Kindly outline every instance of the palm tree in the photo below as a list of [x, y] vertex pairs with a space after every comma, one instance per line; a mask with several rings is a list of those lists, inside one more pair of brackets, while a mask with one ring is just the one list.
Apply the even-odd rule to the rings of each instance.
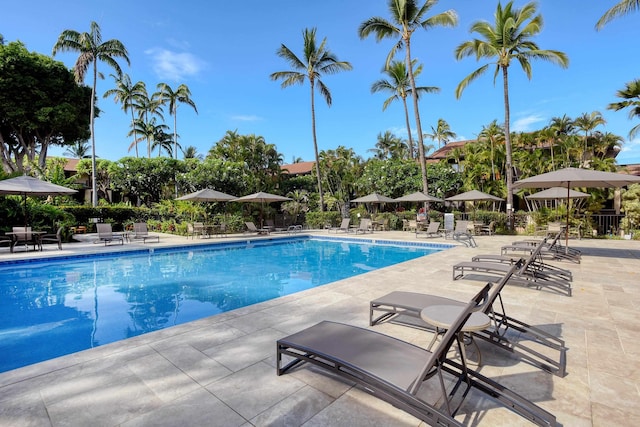
[[[140, 94], [138, 110], [138, 119], [144, 123], [143, 128], [157, 117], [164, 121], [163, 108], [163, 104], [160, 98], [159, 92], [153, 93], [150, 98], [145, 87], [143, 92]], [[152, 143], [151, 137], [146, 137], [147, 145], [147, 154], [148, 158], [151, 158]], [[132, 125], [133, 133], [138, 125]], [[139, 142], [143, 139], [139, 139], [135, 143]], [[149, 133], [145, 134], [149, 136]]]
[[79, 33], [73, 30], [63, 30], [52, 50], [53, 57], [58, 52], [69, 51], [78, 52], [79, 55], [73, 68], [76, 82], [80, 83], [84, 81], [88, 68], [93, 64], [92, 71], [93, 76], [90, 115], [90, 126], [92, 150], [92, 205], [97, 207], [98, 193], [97, 195], [95, 140], [94, 124], [95, 118], [95, 104], [97, 79], [103, 75], [98, 73], [97, 62], [101, 61], [112, 67], [119, 77], [123, 73], [115, 58], [122, 58], [129, 64], [128, 52], [120, 40], [113, 39], [103, 42], [100, 27], [96, 22], [92, 21], [90, 25], [90, 32]]
[[83, 141], [77, 140], [65, 150], [64, 155], [75, 158], [80, 159], [87, 157], [90, 148], [87, 141]]
[[[437, 4], [437, 0], [426, 0], [422, 6], [418, 6], [416, 0], [388, 0], [388, 7], [392, 17], [392, 22], [380, 17], [374, 17], [369, 19], [361, 24], [358, 31], [361, 38], [365, 38], [374, 33], [377, 41], [387, 38], [395, 38], [399, 39], [389, 53], [386, 62], [388, 66], [398, 50], [405, 48], [405, 62], [409, 77], [412, 93], [417, 93], [415, 78], [413, 71], [411, 53], [411, 38], [414, 32], [420, 28], [426, 30], [439, 26], [455, 27], [458, 21], [456, 12], [452, 9], [425, 19], [425, 16], [433, 6]], [[418, 146], [423, 184], [423, 192], [428, 195], [428, 185], [423, 136], [419, 112], [417, 96], [412, 96], [418, 139]]]
[[503, 143], [505, 138], [504, 130], [502, 126], [498, 125], [497, 120], [493, 120], [488, 126], [483, 126], [482, 130], [478, 136], [478, 141], [487, 141], [490, 146], [491, 175], [493, 180], [496, 180], [495, 163], [495, 149], [496, 145]]
[[389, 131], [387, 131], [383, 134], [378, 134], [377, 139], [376, 148], [367, 150], [370, 152], [374, 152], [376, 158], [382, 160], [391, 158], [392, 159], [400, 159], [404, 158], [407, 151], [407, 144], [400, 138]]
[[[503, 8], [499, 2], [496, 10], [494, 27], [487, 21], [478, 21], [472, 24], [471, 32], [477, 32], [482, 38], [464, 42], [456, 48], [455, 55], [458, 60], [473, 55], [478, 59], [482, 58], [495, 59], [494, 82], [502, 71], [505, 118], [506, 177], [508, 226], [513, 227], [513, 178], [509, 99], [508, 70], [512, 61], [517, 61], [530, 80], [531, 78], [531, 59], [539, 59], [552, 62], [566, 68], [568, 64], [568, 58], [564, 53], [553, 50], [541, 50], [531, 39], [542, 30], [543, 20], [541, 15], [536, 15], [536, 2], [527, 3], [522, 9], [514, 9], [512, 0]], [[485, 64], [464, 78], [457, 87], [455, 92], [458, 100], [466, 87], [477, 78], [486, 72], [490, 64]]]
[[181, 150], [183, 154], [184, 159], [196, 159], [201, 160], [203, 159], [203, 155], [198, 153], [197, 148], [194, 146], [189, 146]]
[[169, 129], [167, 125], [163, 123], [158, 125], [156, 117], [152, 117], [148, 122], [140, 118], [135, 120], [133, 129], [128, 133], [129, 137], [135, 133], [141, 135], [139, 139], [131, 144], [129, 148], [129, 152], [140, 140], [147, 139], [149, 147], [150, 150], [156, 147], [159, 147], [158, 157], [160, 154], [160, 150], [169, 146], [167, 152], [171, 153], [171, 136], [164, 131]]
[[431, 126], [432, 134], [425, 134], [433, 140], [438, 140], [438, 147], [439, 149], [442, 145], [446, 145], [447, 142], [457, 136], [455, 132], [451, 131], [449, 124], [443, 119], [439, 117], [436, 127]]
[[[135, 114], [135, 110], [140, 108], [140, 101], [144, 95], [146, 97], [146, 91], [145, 82], [139, 81], [133, 85], [129, 75], [125, 74], [118, 76], [111, 74], [117, 87], [107, 90], [102, 97], [106, 98], [110, 96], [114, 96], [114, 101], [122, 104], [122, 108], [125, 113], [131, 110], [131, 127], [134, 128]], [[137, 144], [135, 144], [135, 150], [136, 158], [139, 157], [138, 148]], [[136, 134], [134, 131], [134, 141], [138, 139]]]
[[315, 105], [314, 91], [316, 84], [320, 93], [325, 99], [328, 106], [332, 105], [332, 99], [330, 91], [320, 78], [323, 74], [333, 74], [343, 71], [348, 71], [352, 69], [352, 65], [348, 62], [338, 60], [336, 56], [326, 47], [327, 39], [323, 39], [319, 46], [316, 41], [316, 28], [303, 30], [303, 60], [299, 59], [284, 43], [277, 51], [277, 55], [289, 63], [293, 70], [276, 72], [270, 75], [271, 80], [282, 80], [281, 87], [285, 88], [297, 84], [303, 84], [305, 80], [309, 79], [310, 89], [311, 112], [312, 124], [312, 133], [316, 166], [316, 174], [319, 198], [320, 211], [324, 211], [324, 199], [322, 190], [321, 175], [319, 168], [319, 158], [316, 132]]
[[[631, 107], [629, 114], [629, 119], [640, 118], [640, 78], [626, 84], [624, 89], [617, 91], [616, 96], [624, 101], [609, 104], [608, 109], [618, 111], [624, 108]], [[631, 129], [628, 136], [630, 140], [634, 139], [640, 132], [640, 123]]]
[[174, 126], [173, 130], [175, 150], [175, 155], [177, 159], [178, 153], [177, 117], [177, 109], [179, 103], [183, 103], [192, 107], [197, 114], [197, 109], [195, 104], [191, 97], [191, 93], [188, 87], [184, 84], [179, 85], [177, 89], [174, 92], [171, 87], [165, 83], [158, 83], [157, 88], [160, 94], [159, 100], [163, 103], [168, 103], [169, 107], [169, 113], [174, 117]]
[[[402, 101], [405, 114], [405, 119], [408, 135], [408, 143], [410, 158], [415, 158], [414, 153], [414, 147], [409, 118], [409, 112], [406, 100], [407, 96], [412, 94], [411, 86], [407, 69], [405, 63], [401, 61], [394, 61], [382, 71], [389, 76], [388, 80], [382, 79], [373, 83], [371, 89], [371, 93], [382, 92], [387, 92], [393, 94], [383, 102], [383, 112], [394, 101], [399, 99]], [[436, 93], [441, 90], [436, 87], [426, 87], [422, 86], [416, 88], [416, 97], [423, 93]], [[412, 71], [415, 78], [421, 73], [423, 67], [421, 65]], [[412, 65], [414, 67], [417, 61], [413, 60]]]
[[603, 118], [601, 112], [595, 111], [591, 113], [584, 113], [580, 116], [574, 120], [574, 126], [580, 130], [585, 132], [584, 139], [584, 147], [583, 154], [581, 160], [584, 167], [586, 167], [588, 146], [588, 140], [593, 131], [597, 126], [606, 124], [606, 120]]
[[611, 8], [600, 18], [596, 24], [596, 30], [600, 30], [609, 22], [615, 18], [625, 15], [640, 8], [640, 0], [622, 0]]

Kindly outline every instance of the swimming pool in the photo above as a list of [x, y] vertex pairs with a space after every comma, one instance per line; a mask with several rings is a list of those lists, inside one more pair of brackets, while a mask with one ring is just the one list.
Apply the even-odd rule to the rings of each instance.
[[0, 373], [5, 371], [176, 325], [315, 287], [446, 249], [448, 245], [432, 245], [383, 241], [364, 241], [360, 239], [316, 238], [301, 236], [292, 238], [253, 240], [231, 243], [155, 249], [68, 257], [46, 260], [15, 261], [0, 263]]

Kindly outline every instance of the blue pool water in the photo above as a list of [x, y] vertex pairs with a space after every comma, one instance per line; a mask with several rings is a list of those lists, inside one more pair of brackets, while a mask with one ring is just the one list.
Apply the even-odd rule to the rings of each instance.
[[233, 244], [196, 246], [66, 258], [58, 260], [0, 263], [0, 373], [5, 371], [220, 313], [307, 289], [426, 255], [447, 248], [443, 245], [434, 249], [423, 245], [364, 244], [354, 240], [302, 238], [273, 239], [267, 242], [249, 241]]

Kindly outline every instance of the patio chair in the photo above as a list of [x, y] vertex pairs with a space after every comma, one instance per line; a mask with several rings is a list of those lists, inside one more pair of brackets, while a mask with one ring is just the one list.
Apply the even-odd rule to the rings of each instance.
[[485, 234], [490, 236], [494, 234], [495, 234], [495, 221], [490, 221], [488, 225], [484, 225], [480, 227], [479, 232], [481, 234]]
[[358, 226], [355, 231], [357, 235], [360, 232], [365, 233], [369, 232], [373, 233], [373, 230], [372, 223], [371, 219], [366, 218], [362, 218], [359, 225]]
[[154, 234], [150, 234], [148, 231], [148, 227], [146, 223], [134, 223], [133, 228], [133, 234], [129, 235], [132, 240], [142, 240], [145, 244], [147, 240], [151, 240], [155, 239], [158, 243], [160, 235]]
[[469, 247], [478, 247], [473, 236], [469, 231], [469, 221], [458, 220], [456, 224], [452, 234], [453, 239], [462, 243]]
[[38, 234], [33, 232], [31, 227], [12, 227], [13, 232], [12, 236], [13, 242], [9, 251], [13, 253], [16, 246], [20, 245], [24, 245], [26, 250], [28, 250], [29, 245], [33, 245], [33, 250], [42, 250]]
[[58, 231], [54, 234], [45, 234], [40, 237], [40, 240], [41, 244], [48, 243], [56, 243], [58, 247], [59, 250], [62, 250], [62, 235], [63, 227], [60, 227], [56, 230]]
[[[282, 375], [298, 365], [308, 362], [360, 386], [367, 392], [432, 425], [463, 425], [455, 418], [470, 391], [477, 390], [496, 400], [519, 415], [543, 425], [556, 425], [555, 417], [535, 404], [498, 383], [467, 368], [464, 358], [459, 363], [448, 358], [447, 353], [456, 341], [460, 352], [462, 348], [458, 339], [460, 331], [472, 313], [484, 310], [491, 285], [487, 284], [468, 304], [461, 309], [438, 345], [430, 351], [404, 341], [371, 330], [334, 322], [324, 321], [277, 341], [276, 364], [276, 375]], [[429, 389], [425, 400], [420, 390], [423, 385]], [[294, 359], [283, 366], [283, 357]], [[444, 386], [450, 381], [454, 382], [452, 387]]]
[[119, 233], [113, 233], [112, 229], [112, 225], [109, 223], [97, 223], [96, 226], [98, 234], [98, 239], [96, 243], [100, 242], [104, 242], [106, 247], [108, 243], [115, 241], [119, 241], [121, 245], [124, 244], [124, 236]]
[[[571, 279], [566, 277], [551, 269], [547, 270], [536, 265], [536, 260], [540, 253], [546, 239], [543, 239], [531, 254], [527, 257], [519, 270], [512, 275], [508, 282], [538, 289], [547, 288], [557, 292], [571, 296], [572, 292]], [[501, 277], [509, 271], [512, 266], [507, 262], [497, 262], [493, 260], [489, 261], [476, 257], [476, 261], [470, 261], [457, 263], [453, 267], [453, 280], [464, 279], [487, 280], [487, 274], [490, 278], [496, 276]]]
[[[516, 355], [523, 361], [555, 375], [562, 377], [566, 376], [566, 356], [567, 348], [563, 340], [541, 329], [507, 315], [505, 309], [502, 296], [502, 290], [514, 273], [520, 269], [524, 260], [519, 260], [513, 264], [509, 270], [496, 284], [490, 291], [487, 304], [484, 312], [491, 320], [491, 326], [484, 330], [472, 332], [473, 337], [478, 338]], [[395, 291], [370, 301], [369, 325], [374, 326], [386, 322], [422, 329], [433, 330], [433, 326], [422, 320], [420, 313], [426, 307], [441, 305], [463, 307], [466, 303], [457, 300], [435, 295], [422, 293], [401, 291]], [[550, 351], [554, 352], [555, 357], [551, 358]]]
[[268, 228], [257, 228], [253, 222], [245, 222], [245, 224], [247, 228], [247, 233], [255, 233], [259, 235], [266, 235], [270, 234], [270, 229]]
[[440, 235], [440, 222], [430, 222], [427, 227], [426, 229], [420, 230], [416, 230], [416, 237], [418, 237], [418, 235], [423, 234], [427, 236], [428, 237], [439, 237]]
[[349, 218], [343, 218], [339, 227], [335, 227], [329, 228], [328, 232], [333, 231], [337, 233], [339, 232], [343, 232], [348, 233], [350, 230], [350, 223], [351, 219]]

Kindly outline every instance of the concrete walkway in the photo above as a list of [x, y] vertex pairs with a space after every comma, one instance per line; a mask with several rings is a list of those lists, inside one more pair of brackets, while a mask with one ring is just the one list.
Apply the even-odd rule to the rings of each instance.
[[[474, 254], [499, 253], [500, 246], [522, 237], [477, 236], [478, 248], [459, 247], [292, 295], [0, 374], [0, 426], [15, 426], [286, 426], [422, 426], [421, 421], [351, 385], [306, 365], [279, 378], [275, 372], [275, 341], [326, 318], [368, 328], [369, 301], [393, 290], [427, 292], [467, 301], [482, 286], [482, 281], [452, 280], [452, 264], [470, 260]], [[569, 346], [566, 377], [552, 376], [480, 342], [483, 360], [480, 371], [555, 414], [561, 426], [640, 425], [640, 295], [640, 241], [592, 240], [571, 240], [570, 245], [584, 251], [582, 264], [558, 263], [574, 273], [573, 297], [508, 284], [503, 294], [509, 314], [561, 336]], [[528, 425], [524, 420], [490, 400], [474, 395], [457, 419], [468, 425], [493, 426]], [[51, 246], [41, 253], [15, 254], [1, 253], [0, 259], [122, 250], [120, 244], [106, 247], [89, 242], [65, 245], [62, 252]], [[385, 323], [374, 329], [424, 346], [431, 340], [430, 333]], [[129, 249], [210, 241], [163, 235], [160, 243], [123, 245]], [[415, 234], [399, 232], [376, 232], [372, 238], [416, 240]]]

